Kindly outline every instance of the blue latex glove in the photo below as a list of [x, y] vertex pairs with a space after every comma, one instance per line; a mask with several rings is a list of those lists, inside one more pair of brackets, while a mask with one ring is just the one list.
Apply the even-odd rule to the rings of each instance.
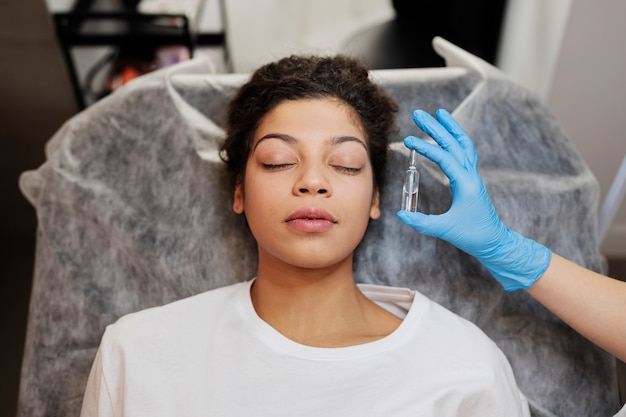
[[542, 245], [511, 230], [500, 221], [490, 200], [483, 181], [477, 170], [478, 158], [472, 141], [447, 111], [439, 109], [436, 114], [437, 120], [423, 111], [418, 110], [413, 113], [413, 119], [420, 128], [437, 142], [437, 146], [415, 137], [407, 137], [404, 142], [406, 146], [438, 164], [450, 181], [452, 204], [446, 213], [436, 215], [399, 211], [398, 216], [402, 221], [421, 233], [443, 239], [476, 258], [496, 279], [508, 292], [529, 287], [543, 275], [549, 264], [552, 252]]

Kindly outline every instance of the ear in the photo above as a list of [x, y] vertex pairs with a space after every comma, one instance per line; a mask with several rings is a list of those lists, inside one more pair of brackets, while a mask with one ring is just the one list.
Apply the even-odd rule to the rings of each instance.
[[380, 218], [381, 214], [380, 207], [380, 193], [378, 188], [376, 188], [373, 194], [372, 202], [370, 210], [370, 219], [375, 220], [379, 218]]
[[233, 210], [236, 214], [242, 214], [244, 211], [244, 201], [243, 190], [241, 182], [238, 182], [236, 186], [234, 191]]

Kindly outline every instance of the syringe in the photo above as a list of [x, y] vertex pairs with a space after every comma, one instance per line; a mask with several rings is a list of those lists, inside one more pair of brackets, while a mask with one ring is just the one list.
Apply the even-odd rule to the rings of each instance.
[[405, 173], [403, 187], [403, 197], [401, 210], [416, 212], [417, 208], [419, 184], [419, 173], [417, 170], [417, 152], [411, 149], [409, 159], [409, 168]]

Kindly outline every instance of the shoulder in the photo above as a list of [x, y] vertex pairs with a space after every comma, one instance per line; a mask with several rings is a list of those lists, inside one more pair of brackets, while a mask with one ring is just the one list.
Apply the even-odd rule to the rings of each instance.
[[482, 356], [482, 353], [489, 353], [490, 356], [494, 351], [500, 351], [494, 341], [475, 323], [461, 316], [438, 303], [430, 299], [417, 291], [415, 291], [415, 302], [424, 306], [424, 314], [420, 324], [430, 332], [443, 340], [450, 341], [456, 350], [462, 350], [458, 348], [463, 346], [463, 350], [469, 351]]
[[478, 325], [446, 308], [418, 292], [414, 291], [414, 302], [412, 307], [421, 306], [423, 312], [417, 325], [413, 340], [430, 365], [456, 379], [461, 386], [472, 387], [465, 393], [469, 397], [483, 403], [494, 405], [494, 409], [520, 412], [520, 415], [528, 416], [528, 407], [525, 399], [518, 389], [514, 374], [508, 359], [499, 347]]
[[218, 319], [234, 305], [246, 294], [246, 288], [249, 288], [249, 281], [215, 289], [161, 306], [150, 308], [123, 316], [106, 329], [102, 344], [121, 344], [130, 345], [134, 343], [142, 344], [147, 343], [158, 343], [161, 338], [166, 338], [170, 340], [177, 337], [182, 337], [196, 332], [199, 327], [208, 325]]
[[490, 338], [475, 324], [427, 297], [418, 291], [413, 289], [368, 285], [360, 285], [361, 288], [366, 296], [396, 315], [404, 319], [403, 325], [411, 336], [424, 346], [430, 346], [435, 350], [454, 351], [455, 355], [481, 357], [500, 360], [501, 353], [494, 341]]

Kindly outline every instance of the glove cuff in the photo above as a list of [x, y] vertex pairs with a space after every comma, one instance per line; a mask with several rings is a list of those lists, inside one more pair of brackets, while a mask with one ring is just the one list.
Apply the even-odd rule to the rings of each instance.
[[504, 288], [507, 292], [528, 288], [534, 284], [546, 271], [550, 263], [552, 252], [546, 247], [509, 229], [508, 230], [508, 238], [504, 240], [506, 242], [499, 249], [497, 256], [492, 256], [487, 260], [481, 262]]

